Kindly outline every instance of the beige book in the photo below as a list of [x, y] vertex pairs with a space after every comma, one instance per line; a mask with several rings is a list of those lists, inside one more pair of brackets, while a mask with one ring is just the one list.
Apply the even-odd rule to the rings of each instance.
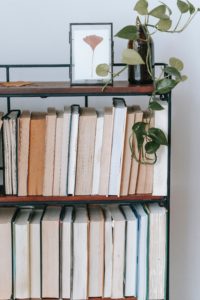
[[46, 115], [47, 114], [43, 113], [36, 112], [31, 114], [30, 131], [30, 136], [29, 157], [29, 161], [28, 184], [28, 195], [42, 195], [43, 191], [44, 169], [45, 149], [46, 119]]
[[41, 220], [43, 213], [43, 209], [35, 209], [31, 218], [30, 223], [30, 298], [34, 299], [38, 299], [41, 298]]
[[99, 206], [89, 206], [89, 217], [90, 221], [89, 240], [89, 293], [88, 297], [102, 297], [103, 295], [104, 270], [104, 218], [102, 210]]
[[28, 111], [23, 111], [19, 118], [19, 123], [18, 144], [18, 195], [21, 196], [27, 196], [28, 190], [28, 169], [29, 149], [29, 142], [30, 122], [30, 112]]
[[44, 172], [43, 193], [44, 196], [52, 196], [53, 194], [53, 183], [54, 165], [55, 145], [56, 122], [56, 118], [57, 118], [55, 109], [53, 108], [49, 108], [46, 117], [46, 126], [45, 147], [45, 151]]
[[[131, 166], [130, 176], [129, 187], [129, 194], [131, 195], [136, 193], [136, 189], [138, 173], [138, 169], [139, 165], [137, 161], [133, 158], [132, 157]], [[142, 122], [143, 118], [143, 112], [139, 110], [140, 111], [136, 111], [135, 118], [135, 123], [140, 122]], [[136, 138], [134, 134], [133, 139], [133, 143], [132, 147], [133, 147], [137, 158], [138, 156], [139, 158], [139, 154], [138, 152]]]
[[75, 212], [75, 217], [73, 225], [73, 272], [72, 295], [72, 300], [86, 300], [88, 297], [88, 237], [89, 223], [87, 211], [86, 207], [76, 207]]
[[59, 298], [59, 284], [60, 286], [59, 277], [59, 227], [60, 219], [61, 207], [52, 206], [47, 208], [42, 219], [42, 298]]
[[95, 147], [95, 137], [96, 129], [97, 115], [95, 109], [91, 108], [83, 108], [81, 111], [79, 122], [78, 145], [77, 161], [76, 180], [75, 195], [90, 195], [92, 192], [93, 170], [94, 151]]
[[11, 299], [12, 295], [12, 229], [11, 231], [12, 225], [12, 220], [16, 210], [16, 208], [0, 208], [0, 300], [9, 299]]
[[113, 120], [112, 107], [106, 107], [104, 111], [104, 122], [103, 131], [102, 148], [101, 152], [100, 171], [99, 191], [99, 195], [108, 195], [109, 176], [110, 168], [111, 151], [112, 147], [112, 138], [113, 124]]
[[20, 209], [20, 211], [18, 212], [13, 224], [13, 233], [14, 255], [14, 298], [21, 299], [25, 299], [30, 298], [30, 249], [29, 245], [30, 241], [30, 220], [32, 209]]
[[130, 147], [130, 137], [132, 133], [132, 127], [134, 124], [135, 120], [136, 110], [137, 110], [141, 109], [137, 106], [127, 107], [127, 117], [125, 133], [124, 151], [123, 156], [122, 171], [121, 180], [121, 184], [120, 195], [123, 196], [128, 195], [129, 193], [129, 185], [131, 169], [132, 155]]

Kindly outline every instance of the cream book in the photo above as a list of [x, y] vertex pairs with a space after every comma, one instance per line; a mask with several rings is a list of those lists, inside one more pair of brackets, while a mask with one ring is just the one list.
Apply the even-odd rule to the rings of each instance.
[[21, 299], [25, 299], [30, 298], [30, 285], [31, 287], [30, 278], [30, 221], [32, 210], [30, 209], [20, 209], [15, 218], [13, 225], [13, 241], [14, 249], [13, 253], [14, 257], [14, 298]]
[[41, 221], [43, 213], [43, 209], [34, 209], [32, 216], [30, 220], [30, 298], [35, 299], [40, 299], [41, 297]]
[[53, 206], [49, 206], [46, 210], [43, 217], [42, 222], [42, 298], [59, 298], [60, 287], [59, 274], [59, 250], [60, 252], [59, 243], [59, 236], [60, 232], [59, 229], [60, 219], [61, 207]]
[[110, 168], [111, 152], [112, 146], [112, 142], [113, 122], [113, 111], [111, 107], [106, 107], [104, 111], [104, 120], [103, 129], [102, 146], [100, 162], [100, 168], [99, 189], [99, 195], [108, 195], [109, 178]]
[[89, 222], [88, 215], [86, 207], [79, 207], [81, 206], [75, 208], [75, 217], [73, 225], [73, 272], [72, 295], [72, 300], [84, 300], [88, 299], [88, 247], [89, 237], [88, 239]]
[[109, 186], [108, 195], [120, 195], [121, 174], [122, 172], [122, 162], [124, 146], [125, 133], [126, 123], [127, 112], [127, 108], [125, 104], [124, 99], [118, 98], [113, 98], [113, 132], [112, 141], [111, 160], [110, 165]]
[[60, 194], [60, 190], [61, 172], [61, 161], [62, 147], [62, 143], [63, 125], [63, 112], [58, 112], [57, 114], [56, 125], [55, 142], [55, 146], [54, 165], [53, 184], [53, 196], [59, 196]]
[[81, 111], [79, 123], [78, 146], [77, 163], [76, 176], [76, 180], [75, 195], [91, 195], [92, 191], [93, 169], [94, 156], [95, 144], [96, 124], [97, 120], [97, 115], [95, 109], [91, 108], [82, 108]]
[[60, 295], [62, 299], [70, 299], [71, 297], [72, 274], [72, 240], [73, 216], [73, 207], [65, 207], [64, 214], [63, 212], [61, 223], [61, 276], [62, 279], [61, 284], [61, 295]]
[[30, 112], [28, 111], [23, 111], [19, 118], [19, 122], [18, 147], [18, 196], [27, 196], [28, 192], [28, 170], [29, 150], [29, 141], [30, 135], [29, 137], [30, 127]]
[[12, 285], [13, 281], [12, 276], [12, 222], [14, 215], [16, 211], [16, 208], [10, 207], [12, 208], [0, 208], [0, 300], [11, 299], [12, 297]]
[[9, 123], [8, 119], [4, 119], [3, 122], [3, 134], [4, 156], [4, 171], [5, 189], [5, 194], [7, 195], [11, 195], [12, 193], [12, 185], [11, 176], [12, 178], [11, 169], [11, 140], [10, 136]]
[[102, 209], [98, 206], [89, 206], [89, 217], [90, 221], [89, 238], [89, 251], [88, 249], [89, 255], [89, 293], [88, 297], [102, 297], [103, 295], [104, 268], [104, 218]]
[[52, 196], [53, 194], [53, 186], [54, 166], [55, 145], [56, 121], [56, 117], [57, 118], [56, 112], [54, 108], [48, 108], [48, 111], [46, 117], [46, 125], [45, 146], [45, 152], [44, 171], [43, 192], [44, 197], [45, 196]]

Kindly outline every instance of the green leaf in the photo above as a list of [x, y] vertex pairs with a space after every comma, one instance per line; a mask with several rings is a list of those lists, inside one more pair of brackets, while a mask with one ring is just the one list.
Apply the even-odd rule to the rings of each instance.
[[169, 75], [177, 77], [176, 78], [176, 80], [181, 80], [181, 75], [179, 71], [174, 67], [170, 67], [168, 66], [164, 68], [164, 72]]
[[144, 122], [136, 122], [132, 127], [132, 129], [135, 134], [140, 133], [140, 134], [144, 134], [146, 133], [145, 129], [146, 127], [146, 123]]
[[177, 5], [179, 9], [182, 14], [187, 13], [189, 10], [189, 6], [186, 2], [179, 0], [177, 1]]
[[158, 102], [154, 101], [152, 101], [149, 105], [149, 109], [159, 111], [159, 110], [163, 110], [164, 109]]
[[148, 13], [148, 2], [145, 0], [139, 0], [138, 2], [137, 0], [136, 6], [135, 4], [134, 10], [137, 11], [138, 14], [143, 15], [147, 15]]
[[147, 154], [155, 154], [158, 149], [160, 146], [161, 145], [153, 141], [150, 142], [147, 142], [145, 145], [145, 150]]
[[99, 64], [96, 68], [96, 73], [98, 76], [105, 77], [108, 75], [109, 71], [109, 65], [107, 64]]
[[157, 80], [156, 87], [156, 92], [159, 94], [164, 94], [169, 92], [177, 85], [177, 81], [173, 80], [174, 79], [165, 78], [163, 79], [162, 79], [158, 81]]
[[162, 19], [162, 16], [165, 15], [166, 10], [166, 6], [164, 5], [160, 5], [154, 8], [154, 9], [149, 12], [149, 16], [150, 15], [156, 18], [161, 19]]
[[136, 40], [138, 38], [137, 27], [132, 25], [129, 25], [125, 27], [120, 30], [115, 36], [121, 38], [131, 40]]
[[164, 133], [161, 129], [153, 127], [148, 130], [148, 135], [152, 140], [153, 141], [158, 144], [161, 145], [168, 145], [167, 139]]
[[182, 75], [181, 77], [181, 81], [184, 81], [188, 79], [189, 78], [185, 75]]
[[159, 19], [161, 20], [157, 23], [156, 28], [161, 31], [168, 31], [170, 28], [172, 24], [172, 23], [171, 19]]
[[140, 55], [136, 50], [132, 49], [125, 49], [122, 53], [122, 63], [124, 63], [128, 65], [132, 65], [145, 64], [145, 63]]
[[176, 68], [178, 71], [182, 71], [184, 67], [184, 64], [183, 63], [180, 59], [173, 57], [172, 56], [169, 60], [169, 62], [170, 66]]
[[169, 15], [173, 14], [172, 13], [172, 11], [169, 6], [164, 3], [161, 1], [159, 2], [161, 3], [165, 6], [168, 11]]
[[188, 5], [189, 7], [189, 11], [191, 15], [195, 12], [195, 8], [192, 3], [187, 0]]

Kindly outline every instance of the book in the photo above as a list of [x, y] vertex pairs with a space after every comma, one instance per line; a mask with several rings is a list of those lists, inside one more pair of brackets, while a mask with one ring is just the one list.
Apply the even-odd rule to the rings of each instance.
[[37, 112], [32, 112], [31, 116], [30, 127], [30, 135], [29, 158], [28, 181], [28, 195], [42, 195], [43, 193], [44, 168], [45, 156], [45, 146], [46, 124], [46, 115], [45, 113]]
[[[136, 189], [138, 173], [139, 163], [133, 158], [132, 157], [131, 164], [130, 178], [129, 183], [129, 194], [132, 195], [136, 193]], [[142, 122], [143, 118], [143, 112], [139, 110], [135, 112], [135, 123], [140, 122]], [[136, 157], [139, 157], [139, 154], [137, 146], [136, 136], [134, 135], [133, 134], [133, 139], [132, 146], [136, 155]]]
[[0, 300], [9, 299], [11, 299], [12, 295], [12, 286], [13, 282], [12, 277], [12, 221], [16, 211], [16, 208], [12, 207], [5, 208], [1, 207], [0, 210]]
[[69, 107], [64, 107], [63, 120], [63, 124], [62, 143], [61, 159], [61, 163], [60, 188], [60, 196], [64, 196], [68, 194], [67, 193], [68, 187], [67, 188], [68, 182], [68, 176], [67, 178], [68, 172], [68, 162], [69, 148], [69, 144], [71, 117], [71, 108]]
[[100, 162], [100, 169], [99, 190], [99, 195], [108, 195], [109, 178], [110, 170], [110, 162], [111, 158], [112, 142], [113, 122], [113, 115], [112, 108], [107, 106], [104, 110], [104, 120], [103, 129], [102, 146]]
[[[161, 196], [159, 195], [166, 196], [167, 194], [168, 170], [168, 147], [166, 146], [162, 146], [158, 149], [157, 154], [157, 161], [155, 165], [154, 164], [154, 169], [153, 190], [153, 195], [156, 196]], [[159, 101], [160, 105], [165, 109], [159, 111], [155, 111], [155, 127], [161, 129], [165, 134], [167, 138], [168, 135], [168, 103], [165, 101]]]
[[60, 266], [59, 255], [60, 248], [59, 245], [59, 225], [60, 221], [61, 207], [55, 206], [47, 207], [42, 220], [42, 298], [59, 298], [60, 289], [60, 285], [59, 276], [60, 271], [59, 264]]
[[48, 111], [46, 117], [46, 124], [45, 145], [45, 151], [44, 170], [43, 191], [43, 195], [46, 196], [52, 196], [53, 194], [53, 186], [54, 166], [55, 145], [56, 121], [57, 117], [56, 112], [54, 108], [48, 108]]
[[30, 118], [30, 112], [28, 111], [23, 111], [20, 116], [19, 118], [19, 122], [18, 149], [18, 196], [27, 196], [28, 192], [28, 170], [29, 150], [29, 146]]
[[76, 170], [77, 158], [77, 153], [78, 135], [79, 121], [80, 109], [79, 105], [72, 105], [72, 110], [71, 127], [70, 134], [69, 153], [69, 157], [68, 176], [68, 194], [70, 195], [74, 195], [75, 191]]
[[13, 223], [13, 229], [14, 259], [14, 298], [21, 299], [25, 299], [30, 298], [30, 249], [29, 245], [30, 241], [30, 237], [29, 233], [30, 227], [30, 221], [32, 209], [28, 209], [24, 208], [19, 210]]
[[104, 116], [103, 113], [99, 112], [98, 111], [97, 118], [96, 132], [95, 141], [94, 159], [93, 170], [93, 177], [92, 190], [92, 194], [94, 195], [98, 194], [99, 190], [100, 172], [101, 154], [102, 147], [103, 129]]
[[71, 295], [72, 275], [72, 240], [73, 214], [73, 207], [65, 207], [64, 213], [63, 213], [61, 221], [61, 279], [62, 277], [61, 286], [61, 298], [64, 299], [70, 299]]
[[148, 267], [148, 216], [146, 212], [141, 204], [132, 205], [138, 220], [138, 253], [137, 274], [137, 299], [140, 300], [146, 300], [147, 298], [147, 289]]
[[148, 266], [149, 264], [148, 288], [148, 295], [149, 299], [157, 300], [161, 299], [165, 299], [166, 281], [166, 266], [167, 244], [167, 211], [165, 207], [161, 207], [156, 203], [149, 205], [146, 207], [149, 217], [149, 261]]
[[62, 143], [63, 125], [63, 112], [58, 112], [57, 115], [56, 124], [55, 143], [55, 151], [54, 162], [53, 185], [53, 195], [55, 196], [59, 196], [60, 194], [60, 190], [61, 172], [61, 161], [62, 147]]
[[121, 174], [122, 170], [122, 162], [124, 145], [125, 131], [126, 124], [127, 108], [124, 99], [120, 98], [113, 98], [113, 131], [112, 142], [111, 159], [110, 166], [109, 185], [109, 189], [108, 194], [111, 195], [120, 195]]
[[11, 195], [12, 193], [12, 184], [11, 177], [12, 179], [11, 168], [11, 140], [10, 135], [9, 124], [8, 119], [4, 119], [3, 122], [3, 144], [4, 152], [3, 150], [4, 160], [4, 176], [5, 184], [4, 182], [5, 190], [5, 194], [7, 195]]
[[122, 213], [117, 205], [111, 205], [109, 206], [113, 222], [113, 260], [112, 281], [112, 291], [111, 298], [116, 299], [125, 297], [124, 296], [123, 289], [124, 277], [125, 255], [125, 219]]
[[72, 295], [72, 300], [86, 300], [88, 296], [88, 239], [89, 221], [86, 207], [78, 206], [75, 210], [75, 217], [73, 225], [73, 272]]
[[82, 108], [81, 111], [79, 123], [78, 145], [77, 162], [76, 176], [76, 180], [75, 195], [91, 195], [92, 191], [93, 169], [94, 154], [95, 144], [95, 137], [96, 129], [97, 115], [95, 109], [91, 108]]
[[40, 299], [41, 297], [41, 244], [41, 221], [43, 214], [44, 210], [42, 209], [34, 209], [32, 216], [30, 220], [30, 298], [35, 299]]
[[89, 255], [89, 286], [88, 297], [102, 297], [103, 293], [104, 271], [104, 218], [102, 210], [99, 206], [89, 206], [89, 217], [90, 221], [89, 238], [89, 247], [88, 251]]
[[137, 296], [137, 262], [138, 252], [137, 254], [138, 246], [138, 220], [136, 216], [130, 206], [126, 205], [122, 205], [121, 208], [126, 220], [126, 235], [125, 239], [126, 243], [125, 252], [125, 285], [124, 294], [126, 297]]

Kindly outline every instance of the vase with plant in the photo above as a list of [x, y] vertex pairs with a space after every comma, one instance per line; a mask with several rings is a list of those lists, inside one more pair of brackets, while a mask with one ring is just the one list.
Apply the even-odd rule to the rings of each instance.
[[[136, 25], [129, 25], [124, 27], [115, 35], [116, 37], [128, 40], [128, 47], [123, 50], [122, 55], [122, 63], [124, 63], [124, 67], [116, 73], [113, 73], [113, 78], [115, 78], [121, 74], [124, 70], [129, 69], [129, 79], [130, 77], [130, 70], [137, 70], [142, 70], [141, 66], [144, 66], [143, 71], [145, 76], [142, 79], [141, 72], [138, 83], [143, 83], [141, 80], [148, 77], [152, 81], [154, 89], [152, 95], [150, 96], [147, 109], [150, 115], [156, 110], [162, 110], [163, 108], [159, 101], [160, 99], [159, 95], [170, 93], [173, 88], [183, 81], [187, 79], [187, 76], [182, 74], [184, 66], [183, 62], [179, 58], [172, 57], [169, 59], [169, 63], [161, 67], [159, 76], [155, 75], [153, 63], [152, 35], [158, 32], [173, 34], [183, 32], [200, 10], [200, 8], [196, 8], [191, 2], [187, 1], [177, 0], [176, 4], [180, 15], [177, 20], [172, 21], [173, 10], [166, 4], [162, 2], [156, 7], [150, 8], [150, 1], [146, 0], [140, 0], [135, 3], [134, 10], [138, 15], [136, 19]], [[155, 164], [157, 157], [156, 153], [162, 144], [163, 145], [167, 146], [167, 138], [163, 132], [163, 131], [158, 128], [150, 127], [151, 117], [148, 122], [139, 122], [134, 124], [132, 128], [132, 134], [130, 137], [130, 144], [132, 155], [138, 162], [146, 164]], [[108, 64], [99, 64], [96, 69], [96, 73], [100, 76], [107, 76], [110, 71]], [[141, 55], [138, 46], [138, 40], [146, 46], [145, 55]], [[136, 74], [132, 74], [132, 78], [130, 79], [130, 83], [135, 83]], [[110, 81], [109, 81], [104, 84], [103, 90], [107, 87]], [[138, 28], [143, 31], [143, 35], [139, 34]], [[138, 156], [137, 153], [141, 153], [143, 151], [143, 155]], [[137, 146], [137, 152], [135, 150]]]

